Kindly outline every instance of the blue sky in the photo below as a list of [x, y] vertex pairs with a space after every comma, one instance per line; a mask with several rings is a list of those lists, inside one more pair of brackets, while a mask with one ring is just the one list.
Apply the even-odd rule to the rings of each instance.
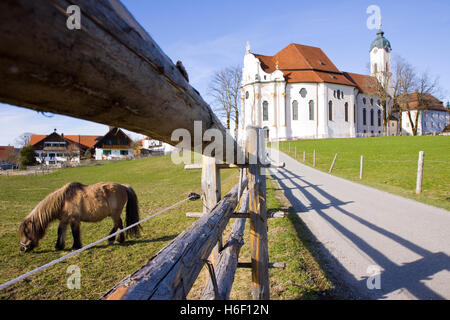
[[[198, 89], [207, 102], [208, 98], [208, 83], [216, 70], [232, 65], [242, 64], [246, 41], [250, 42], [252, 52], [271, 56], [292, 42], [320, 47], [340, 70], [368, 74], [369, 46], [376, 36], [376, 30], [369, 30], [365, 24], [369, 16], [366, 11], [369, 5], [380, 6], [385, 37], [391, 41], [394, 56], [399, 55], [418, 69], [439, 77], [442, 90], [441, 99], [446, 102], [450, 100], [450, 0], [410, 1], [364, 1], [360, 0], [328, 1], [264, 1], [167, 0], [163, 1], [151, 0], [122, 0], [125, 5], [140, 23], [173, 61], [182, 60], [189, 74], [191, 84]], [[106, 126], [57, 115], [48, 119], [33, 111], [0, 104], [0, 145], [13, 144], [16, 137], [24, 132], [49, 133], [55, 128], [66, 134], [105, 134]]]

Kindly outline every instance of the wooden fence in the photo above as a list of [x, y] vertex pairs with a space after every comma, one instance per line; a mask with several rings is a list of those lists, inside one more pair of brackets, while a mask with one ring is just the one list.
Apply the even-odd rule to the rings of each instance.
[[[122, 281], [105, 295], [104, 299], [185, 299], [204, 264], [208, 266], [211, 277], [203, 292], [202, 299], [228, 299], [236, 267], [251, 267], [254, 299], [270, 299], [268, 267], [281, 264], [269, 264], [267, 242], [267, 218], [273, 216], [267, 213], [265, 177], [261, 169], [284, 164], [270, 164], [265, 159], [264, 135], [261, 128], [248, 127], [246, 145], [241, 146], [235, 141], [229, 146], [229, 134], [196, 90], [189, 85], [186, 73], [180, 63], [174, 64], [136, 21], [118, 0], [45, 0], [40, 1], [18, 0], [2, 0], [0, 6], [0, 101], [40, 111], [57, 113], [124, 128], [173, 144], [171, 136], [174, 129], [185, 129], [193, 136], [204, 133], [207, 129], [218, 129], [223, 135], [223, 147], [209, 157], [203, 156], [202, 166], [187, 166], [186, 169], [202, 168], [203, 213], [194, 215], [201, 218], [182, 233], [141, 268]], [[240, 168], [240, 182], [222, 200], [220, 189], [220, 169]], [[251, 238], [251, 262], [238, 262], [245, 220], [250, 220]], [[69, 30], [66, 24], [69, 14], [65, 11], [69, 5], [77, 5], [81, 10], [81, 30]], [[187, 147], [202, 154], [209, 142], [192, 138]], [[222, 234], [231, 218], [237, 218], [225, 246], [222, 241]], [[231, 148], [234, 159], [224, 164], [225, 148]], [[238, 155], [246, 153], [245, 164], [237, 164]], [[202, 123], [200, 133], [194, 126], [195, 121]], [[240, 211], [234, 212], [239, 205]]]

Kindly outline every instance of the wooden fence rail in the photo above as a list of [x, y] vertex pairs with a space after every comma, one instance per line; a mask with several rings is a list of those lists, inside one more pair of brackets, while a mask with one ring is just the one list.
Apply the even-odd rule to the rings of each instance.
[[[170, 140], [174, 129], [184, 128], [194, 137], [194, 122], [198, 120], [201, 124], [201, 138], [207, 129], [215, 128], [223, 132], [224, 147], [227, 139], [233, 140], [201, 96], [188, 82], [181, 67], [174, 64], [118, 0], [42, 0], [38, 1], [20, 0], [1, 0], [0, 8], [0, 102], [42, 111], [61, 114], [123, 128], [146, 135], [173, 145], [178, 143]], [[66, 12], [68, 5], [79, 5], [81, 12], [81, 30], [68, 30], [66, 23], [69, 16]], [[203, 153], [203, 149], [209, 142], [191, 139], [184, 148]], [[213, 156], [223, 160], [224, 150], [218, 150]], [[236, 160], [239, 147], [234, 142], [235, 154]]]
[[[201, 299], [204, 300], [214, 300], [213, 299], [228, 300], [229, 298], [236, 270], [238, 266], [238, 261], [240, 250], [244, 243], [243, 237], [246, 221], [246, 219], [240, 218], [235, 221], [229, 237], [223, 249], [220, 253], [218, 261], [215, 267], [218, 291], [219, 297], [215, 296], [214, 288], [212, 279], [210, 278], [202, 293]], [[249, 196], [248, 191], [244, 193], [241, 204], [241, 209], [248, 210], [249, 200]]]

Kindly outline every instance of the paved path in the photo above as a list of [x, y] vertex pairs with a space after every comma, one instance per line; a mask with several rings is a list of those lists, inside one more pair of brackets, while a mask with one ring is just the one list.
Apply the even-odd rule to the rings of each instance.
[[[296, 212], [319, 242], [328, 270], [352, 292], [351, 297], [359, 299], [450, 299], [450, 212], [329, 175], [302, 164], [283, 153], [269, 149], [271, 158], [286, 162], [286, 168], [271, 171]], [[377, 268], [382, 273], [376, 278]]]

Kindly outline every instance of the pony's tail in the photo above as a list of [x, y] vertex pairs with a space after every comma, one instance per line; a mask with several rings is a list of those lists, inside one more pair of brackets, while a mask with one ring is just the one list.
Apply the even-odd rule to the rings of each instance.
[[[126, 190], [128, 198], [126, 208], [126, 225], [127, 227], [139, 221], [139, 217], [138, 200], [136, 194], [133, 189], [129, 186], [126, 186]], [[140, 225], [138, 225], [126, 231], [126, 235], [133, 237], [138, 237], [140, 236], [140, 232], [142, 228]]]

